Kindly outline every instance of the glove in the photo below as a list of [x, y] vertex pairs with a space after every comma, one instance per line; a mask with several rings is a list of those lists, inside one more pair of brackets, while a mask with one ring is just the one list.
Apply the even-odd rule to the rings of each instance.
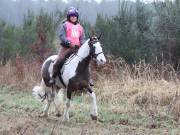
[[78, 45], [74, 45], [74, 49], [77, 50], [79, 49], [79, 46]]
[[78, 45], [74, 45], [72, 49], [74, 53], [78, 53], [77, 52], [79, 48], [79, 46]]
[[79, 46], [77, 45], [70, 45], [70, 49], [71, 48], [74, 50], [78, 50], [79, 48]]

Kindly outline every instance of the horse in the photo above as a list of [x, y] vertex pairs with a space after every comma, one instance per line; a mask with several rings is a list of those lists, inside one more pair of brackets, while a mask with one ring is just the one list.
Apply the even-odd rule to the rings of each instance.
[[47, 117], [48, 115], [48, 111], [51, 104], [52, 103], [53, 103], [56, 110], [57, 115], [59, 115], [59, 109], [56, 104], [54, 100], [55, 96], [61, 88], [63, 89], [65, 104], [65, 108], [63, 116], [63, 120], [65, 121], [69, 121], [69, 114], [70, 104], [72, 92], [78, 91], [78, 90], [87, 92], [88, 94], [91, 98], [91, 108], [90, 115], [93, 120], [97, 120], [98, 113], [97, 108], [96, 97], [95, 93], [89, 83], [89, 75], [90, 77], [89, 68], [90, 62], [93, 58], [99, 66], [106, 63], [106, 59], [104, 55], [100, 41], [100, 35], [99, 37], [95, 36], [90, 36], [86, 41], [78, 50], [68, 57], [64, 64], [62, 68], [58, 73], [55, 84], [51, 86], [49, 83], [50, 78], [51, 80], [52, 74], [53, 65], [58, 55], [54, 55], [47, 58], [44, 62], [41, 69], [41, 74], [42, 78], [40, 86], [35, 86], [33, 89], [33, 95], [37, 98], [41, 100], [42, 102], [45, 100], [47, 101], [43, 112], [42, 117]]

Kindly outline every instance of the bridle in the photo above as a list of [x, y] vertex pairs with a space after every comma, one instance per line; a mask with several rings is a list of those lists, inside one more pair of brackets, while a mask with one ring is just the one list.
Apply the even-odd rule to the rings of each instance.
[[90, 55], [91, 57], [96, 59], [98, 56], [99, 55], [103, 53], [104, 52], [100, 52], [96, 54], [94, 50], [96, 48], [92, 45], [100, 41], [98, 39], [97, 37], [92, 37], [88, 43], [88, 44], [90, 48]]
[[92, 57], [96, 59], [98, 56], [99, 55], [104, 52], [100, 52], [96, 54], [93, 54]]

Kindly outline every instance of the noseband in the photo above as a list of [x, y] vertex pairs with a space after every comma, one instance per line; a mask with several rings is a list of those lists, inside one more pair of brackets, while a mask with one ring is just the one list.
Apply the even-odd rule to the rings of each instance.
[[98, 56], [99, 55], [104, 52], [100, 52], [91, 56], [96, 59]]

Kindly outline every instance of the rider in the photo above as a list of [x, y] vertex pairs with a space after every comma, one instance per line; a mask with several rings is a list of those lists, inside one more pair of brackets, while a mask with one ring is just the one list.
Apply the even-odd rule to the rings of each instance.
[[74, 50], [79, 48], [85, 41], [85, 36], [83, 27], [80, 24], [78, 20], [79, 18], [79, 14], [77, 9], [73, 7], [70, 7], [67, 12], [67, 19], [63, 24], [60, 29], [59, 33], [59, 37], [61, 41], [61, 45], [62, 47], [59, 52], [58, 55], [58, 57], [54, 64], [53, 69], [52, 79], [50, 80], [50, 84], [54, 84], [55, 83], [55, 79], [57, 75], [59, 70], [60, 70], [63, 65], [65, 57], [73, 52]]

